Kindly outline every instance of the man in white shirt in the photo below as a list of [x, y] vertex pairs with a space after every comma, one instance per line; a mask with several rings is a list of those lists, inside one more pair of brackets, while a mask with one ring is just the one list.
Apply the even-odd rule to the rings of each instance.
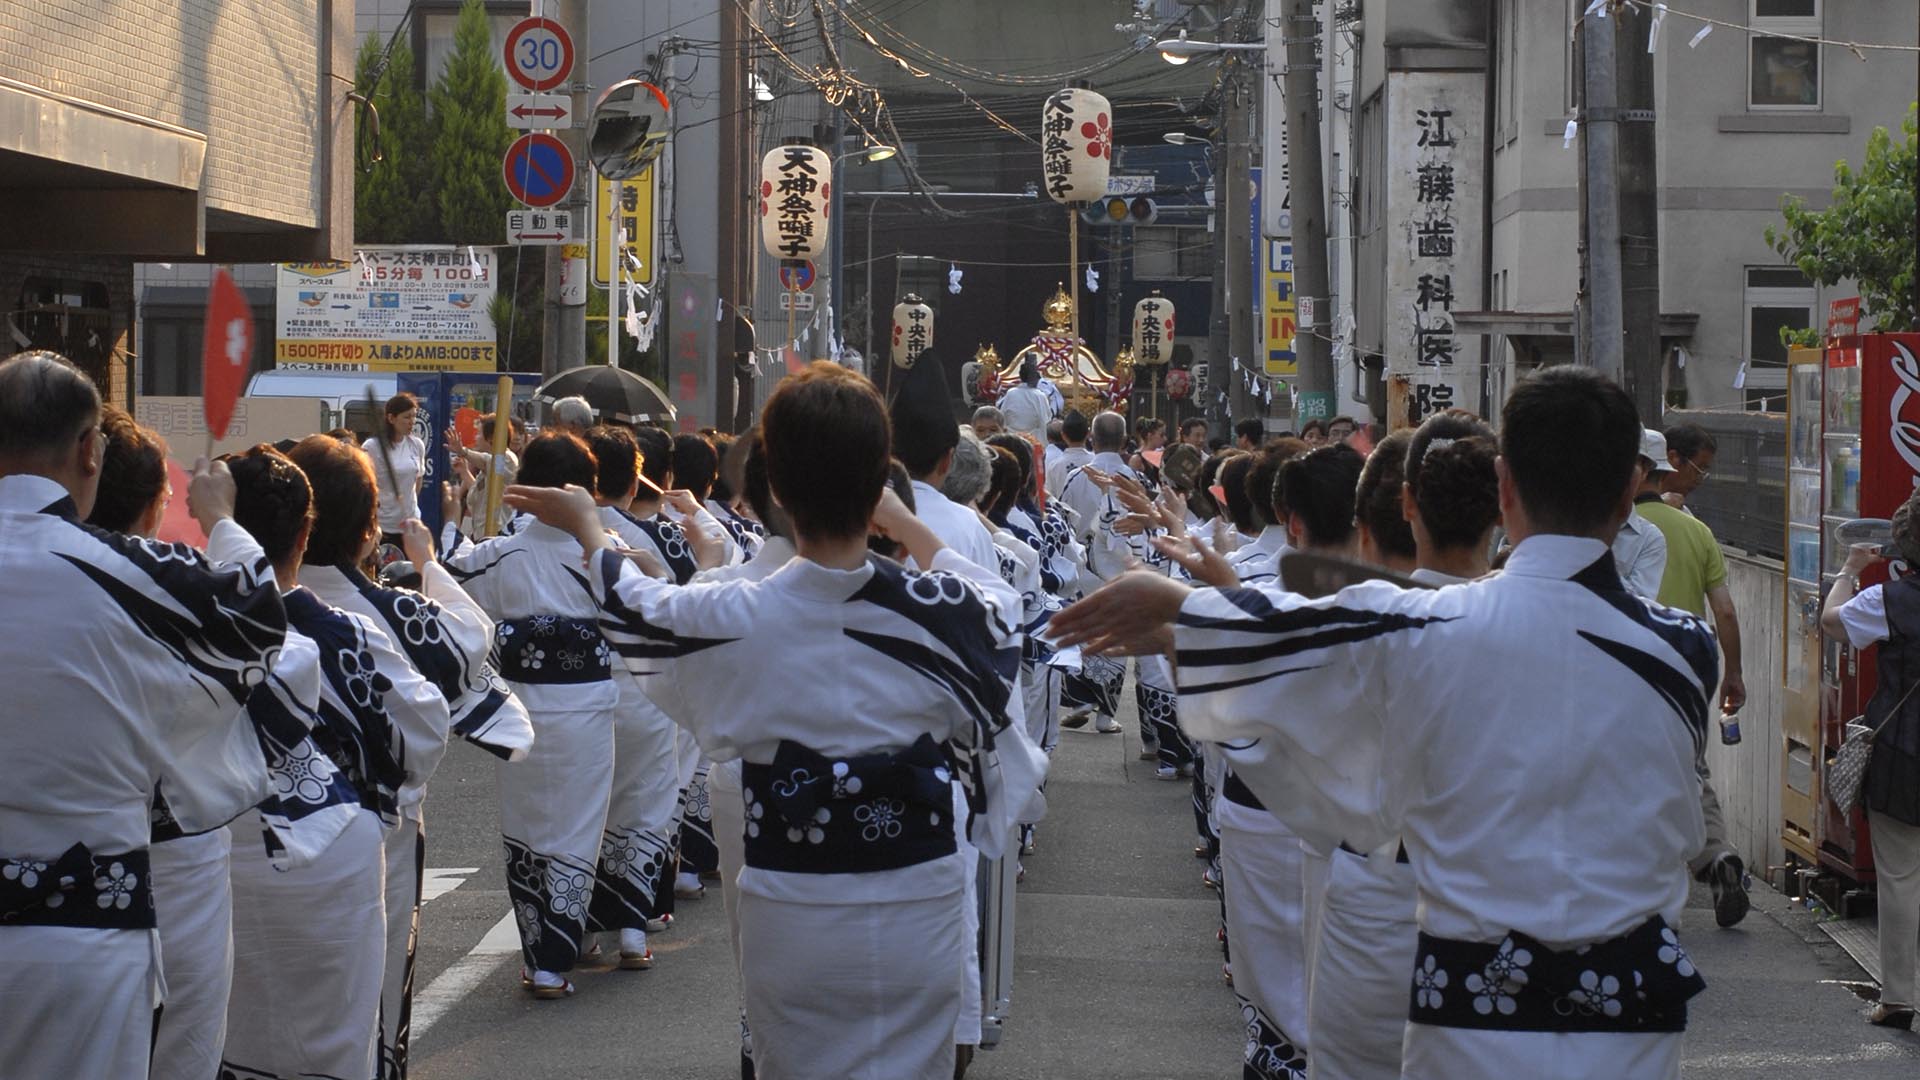
[[1006, 391], [998, 404], [1004, 416], [1006, 429], [1014, 433], [1026, 436], [1038, 442], [1043, 439], [1047, 423], [1053, 416], [1052, 402], [1039, 387], [1040, 375], [1036, 364], [1029, 359], [1021, 368], [1021, 383]]
[[[1636, 595], [1649, 600], [1657, 599], [1666, 564], [1667, 544], [1662, 531], [1637, 512], [1628, 514], [1611, 546], [1621, 579], [1628, 589]], [[1635, 506], [1646, 500], [1660, 498], [1660, 474], [1674, 471], [1668, 462], [1664, 437], [1658, 432], [1643, 428], [1636, 472]]]
[[1061, 421], [1061, 433], [1065, 446], [1057, 456], [1050, 455], [1046, 467], [1046, 489], [1051, 497], [1059, 497], [1068, 475], [1074, 470], [1093, 461], [1093, 453], [1086, 445], [1089, 435], [1088, 419], [1077, 411], [1068, 411]]

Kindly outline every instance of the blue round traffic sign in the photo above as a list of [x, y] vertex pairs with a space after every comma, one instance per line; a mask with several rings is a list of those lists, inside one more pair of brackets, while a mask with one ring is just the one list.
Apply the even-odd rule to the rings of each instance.
[[807, 290], [815, 280], [816, 272], [813, 262], [806, 260], [788, 260], [782, 262], [779, 271], [779, 277], [782, 284], [788, 291], [798, 292]]
[[518, 201], [531, 207], [550, 207], [564, 200], [574, 184], [574, 165], [572, 155], [557, 137], [544, 133], [529, 133], [518, 138], [508, 149], [503, 162], [504, 179], [510, 194]]

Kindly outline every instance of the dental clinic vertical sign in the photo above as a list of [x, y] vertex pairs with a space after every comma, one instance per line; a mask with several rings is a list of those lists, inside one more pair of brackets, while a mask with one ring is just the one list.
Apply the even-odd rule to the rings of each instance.
[[1477, 340], [1457, 334], [1454, 313], [1483, 309], [1482, 272], [1486, 256], [1479, 226], [1486, 193], [1482, 166], [1485, 81], [1481, 72], [1388, 72], [1386, 94], [1388, 115], [1386, 329], [1384, 337], [1387, 374], [1408, 379], [1408, 420], [1416, 425], [1432, 413], [1456, 407], [1480, 411], [1481, 369]]

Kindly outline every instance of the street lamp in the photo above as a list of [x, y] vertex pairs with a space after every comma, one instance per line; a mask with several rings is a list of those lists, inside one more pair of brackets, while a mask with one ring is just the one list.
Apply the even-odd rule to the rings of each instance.
[[854, 158], [861, 158], [863, 164], [877, 163], [896, 157], [899, 149], [890, 145], [877, 143], [868, 145], [841, 155], [835, 159], [835, 164]]
[[1200, 145], [1212, 148], [1212, 141], [1200, 136], [1191, 135], [1183, 132], [1167, 132], [1162, 137], [1164, 142], [1177, 146], [1194, 145]]
[[1186, 64], [1195, 57], [1234, 52], [1265, 52], [1266, 44], [1259, 42], [1238, 43], [1191, 41], [1183, 30], [1177, 38], [1160, 40], [1155, 46], [1163, 60], [1176, 66]]

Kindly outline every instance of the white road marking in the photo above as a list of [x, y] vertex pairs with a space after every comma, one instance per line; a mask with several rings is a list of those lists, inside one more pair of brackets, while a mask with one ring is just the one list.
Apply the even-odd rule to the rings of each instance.
[[417, 1039], [424, 1035], [439, 1019], [495, 972], [504, 957], [520, 952], [520, 945], [514, 917], [510, 912], [492, 926], [474, 948], [444, 971], [414, 997], [411, 1018], [411, 1037]]
[[1684, 1063], [1689, 1069], [1740, 1070], [1768, 1071], [1780, 1076], [1779, 1070], [1784, 1067], [1795, 1069], [1797, 1075], [1809, 1075], [1796, 1071], [1808, 1067], [1823, 1067], [1899, 1059], [1910, 1056], [1908, 1051], [1893, 1042], [1863, 1043], [1853, 1050], [1818, 1053], [1803, 1053], [1768, 1051], [1735, 1052], [1687, 1058]]
[[425, 903], [454, 890], [464, 883], [467, 877], [479, 871], [478, 867], [454, 867], [452, 868], [428, 868], [424, 870], [421, 888], [421, 904]]

